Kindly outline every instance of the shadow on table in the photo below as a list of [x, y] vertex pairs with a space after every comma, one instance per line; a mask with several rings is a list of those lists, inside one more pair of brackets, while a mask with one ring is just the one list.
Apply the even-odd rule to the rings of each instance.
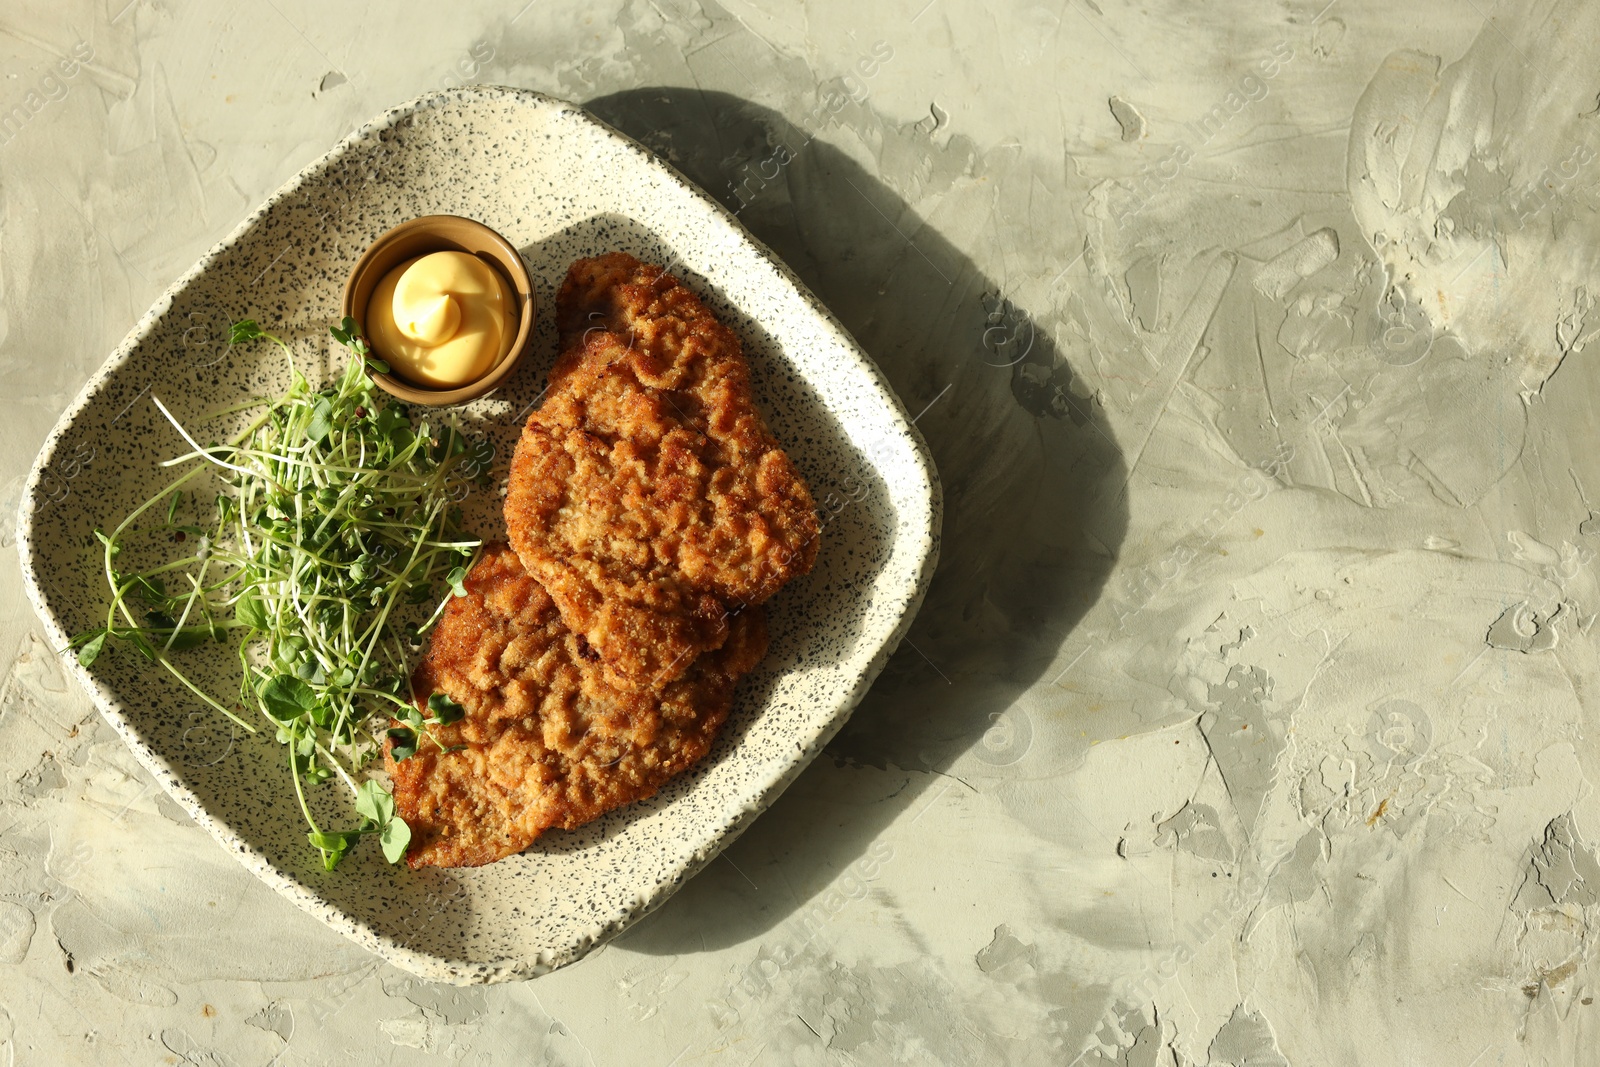
[[[857, 805], [827, 803], [825, 816], [809, 809], [827, 761], [941, 773], [968, 752], [1003, 776], [1027, 745], [1001, 714], [1049, 669], [1073, 628], [1099, 596], [1127, 528], [1124, 461], [1096, 404], [1073, 392], [1073, 371], [1050, 338], [956, 247], [910, 213], [904, 201], [838, 150], [807, 135], [776, 113], [729, 94], [674, 88], [644, 88], [591, 100], [589, 111], [658, 152], [740, 217], [836, 314], [882, 369], [931, 447], [944, 488], [943, 544], [937, 574], [909, 635], [848, 723], [817, 762], [711, 867], [624, 936], [629, 949], [664, 956], [730, 945], [771, 931], [868, 849], [898, 815], [950, 780], [915, 772], [898, 792]], [[820, 848], [828, 868], [800, 874], [779, 867], [777, 856], [796, 847], [796, 828], [804, 828], [808, 853]], [[920, 150], [932, 160], [940, 151], [923, 140]]]

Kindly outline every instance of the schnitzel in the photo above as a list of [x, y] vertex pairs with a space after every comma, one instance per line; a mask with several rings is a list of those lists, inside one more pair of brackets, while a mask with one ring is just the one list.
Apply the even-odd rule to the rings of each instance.
[[412, 675], [413, 697], [425, 714], [429, 697], [441, 692], [466, 710], [459, 722], [431, 728], [439, 744], [423, 739], [411, 757], [396, 762], [390, 742], [385, 751], [397, 810], [413, 831], [407, 861], [412, 868], [478, 866], [521, 851], [549, 827], [572, 829], [614, 808], [651, 796], [669, 779], [702, 759], [730, 711], [736, 680], [760, 661], [768, 644], [763, 608], [749, 607], [727, 620], [728, 639], [716, 650], [700, 657], [675, 681], [654, 692], [616, 688], [607, 679], [587, 639], [564, 626], [553, 602], [506, 543], [488, 544], [465, 580], [465, 597], [451, 597], [434, 631], [428, 654]]
[[767, 639], [763, 609], [749, 608], [730, 619], [729, 636], [721, 648], [698, 659], [684, 676], [655, 693], [610, 686], [584, 637], [567, 629], [543, 588], [523, 570], [516, 553], [503, 543], [489, 545], [465, 580], [466, 596], [451, 598], [435, 630], [427, 656], [412, 675], [413, 695], [422, 709], [433, 693], [444, 693], [466, 710], [459, 722], [432, 728], [439, 745], [424, 741], [412, 757], [398, 762], [386, 753], [397, 809], [414, 834], [407, 858], [410, 866], [477, 866], [523, 850], [547, 827], [573, 828], [619, 806], [653, 795], [670, 777], [690, 767], [705, 754], [730, 709], [736, 680], [764, 657]]
[[656, 690], [690, 673], [701, 653], [723, 647], [738, 611], [768, 600], [783, 584], [813, 568], [820, 524], [805, 480], [772, 436], [754, 404], [748, 368], [738, 338], [677, 278], [620, 251], [575, 262], [556, 297], [560, 352], [544, 402], [527, 420], [513, 458], [505, 506], [509, 538], [527, 569], [549, 593], [567, 627], [584, 637], [616, 686]]

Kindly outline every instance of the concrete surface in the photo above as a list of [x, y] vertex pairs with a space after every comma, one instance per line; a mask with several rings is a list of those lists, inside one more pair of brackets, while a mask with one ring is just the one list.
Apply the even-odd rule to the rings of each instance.
[[827, 755], [725, 855], [660, 911], [579, 965], [529, 983], [467, 990], [427, 986], [379, 964], [260, 886], [158, 792], [59, 669], [25, 605], [15, 564], [0, 566], [0, 1064], [756, 1064], [1586, 1064], [1600, 1062], [1594, 997], [1600, 893], [1595, 611], [1600, 455], [1596, 440], [1600, 4], [1501, 0], [1063, 3], [626, 0], [391, 5], [277, 0], [11, 0], [0, 13], [0, 270], [0, 497], [13, 512], [25, 471], [58, 412], [157, 294], [281, 181], [380, 109], [450, 80], [524, 85], [586, 102], [722, 198], [826, 300], [883, 367], [933, 446], [947, 490], [944, 561], [911, 637]]

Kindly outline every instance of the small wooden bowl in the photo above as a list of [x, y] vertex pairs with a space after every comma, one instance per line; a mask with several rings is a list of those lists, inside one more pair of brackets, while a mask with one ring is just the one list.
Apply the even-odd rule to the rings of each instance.
[[[481, 378], [460, 387], [440, 388], [415, 384], [396, 374], [377, 373], [369, 368], [368, 374], [383, 390], [406, 402], [432, 406], [447, 406], [477, 399], [494, 390], [510, 374], [527, 349], [535, 313], [535, 300], [527, 269], [516, 249], [497, 232], [471, 219], [450, 215], [432, 215], [415, 218], [386, 231], [368, 248], [352, 269], [343, 291], [342, 316], [354, 318], [363, 328], [372, 292], [390, 269], [411, 258], [437, 251], [461, 251], [482, 259], [502, 275], [511, 287], [516, 323], [515, 334], [494, 365]], [[387, 361], [385, 354], [374, 349], [373, 356]]]

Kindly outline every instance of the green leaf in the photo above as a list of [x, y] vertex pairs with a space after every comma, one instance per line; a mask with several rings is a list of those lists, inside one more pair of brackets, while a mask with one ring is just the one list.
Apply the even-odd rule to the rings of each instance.
[[394, 404], [386, 404], [374, 417], [373, 424], [378, 433], [396, 443], [397, 447], [403, 447], [403, 442], [396, 440], [403, 434], [406, 442], [410, 441], [410, 428], [409, 419], [404, 409]]
[[174, 523], [176, 514], [184, 495], [181, 490], [174, 490], [169, 499], [166, 521], [166, 526], [171, 527]]
[[325, 833], [310, 832], [306, 835], [311, 844], [320, 850], [325, 871], [333, 871], [350, 846], [344, 834], [339, 832]]
[[140, 631], [136, 630], [127, 631], [127, 638], [146, 659], [153, 661], [158, 661], [157, 653]]
[[441, 463], [466, 451], [467, 446], [464, 438], [455, 426], [446, 424], [440, 431], [433, 445], [432, 454], [434, 461]]
[[[159, 577], [151, 578], [141, 575], [136, 575], [127, 581], [126, 593], [153, 606], [164, 605], [169, 601], [163, 580]], [[170, 619], [165, 625], [172, 625]]]
[[315, 685], [322, 685], [326, 683], [326, 677], [322, 667], [316, 660], [308, 658], [296, 664], [293, 673], [297, 678]]
[[372, 357], [368, 357], [365, 362], [367, 367], [376, 373], [383, 374], [387, 374], [391, 373], [391, 368], [390, 364], [383, 360]]
[[296, 665], [305, 658], [308, 646], [306, 639], [297, 635], [289, 635], [279, 641], [274, 653], [274, 662], [282, 673], [291, 674], [295, 672]]
[[[339, 327], [330, 327], [330, 333], [339, 343], [346, 346], [359, 355], [365, 356], [370, 350], [361, 335], [359, 326], [352, 317], [345, 317]], [[382, 371], [387, 372], [386, 364]]]
[[357, 813], [378, 826], [385, 825], [394, 815], [394, 801], [391, 793], [378, 781], [369, 779], [359, 786], [354, 806]]
[[258, 630], [267, 630], [270, 624], [264, 603], [253, 590], [245, 592], [236, 603], [234, 614], [235, 620], [242, 624]]
[[320, 700], [311, 707], [310, 712], [313, 721], [316, 725], [325, 729], [330, 729], [336, 718], [335, 710], [328, 700]]
[[229, 344], [234, 345], [262, 337], [266, 334], [254, 320], [246, 319], [232, 325], [229, 332]]
[[456, 597], [464, 597], [469, 594], [463, 582], [469, 572], [465, 566], [457, 566], [447, 573], [446, 579]]
[[429, 697], [427, 704], [435, 719], [440, 725], [447, 725], [458, 721], [464, 717], [465, 709], [446, 694], [437, 692]]
[[338, 831], [308, 832], [307, 837], [313, 846], [326, 851], [343, 851], [359, 840], [362, 835], [362, 831]]
[[332, 418], [332, 403], [327, 397], [321, 397], [316, 402], [313, 408], [312, 416], [307, 429], [308, 438], [313, 442], [320, 443], [328, 437], [333, 427]]
[[411, 832], [409, 826], [402, 818], [394, 817], [384, 824], [380, 832], [379, 838], [385, 858], [392, 864], [397, 864], [403, 859], [411, 839]]
[[103, 650], [107, 636], [107, 631], [101, 630], [77, 652], [77, 660], [82, 667], [87, 668], [93, 664]]
[[113, 560], [117, 557], [121, 549], [120, 543], [115, 542], [97, 527], [92, 530], [94, 535], [109, 551], [110, 556]]
[[316, 694], [306, 682], [291, 675], [280, 674], [272, 677], [260, 688], [259, 693], [264, 708], [273, 719], [281, 723], [288, 724], [308, 713], [316, 702]]
[[416, 753], [417, 745], [417, 735], [412, 729], [403, 727], [387, 729], [387, 736], [390, 741], [390, 756], [398, 763], [410, 758]]

